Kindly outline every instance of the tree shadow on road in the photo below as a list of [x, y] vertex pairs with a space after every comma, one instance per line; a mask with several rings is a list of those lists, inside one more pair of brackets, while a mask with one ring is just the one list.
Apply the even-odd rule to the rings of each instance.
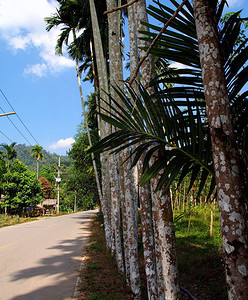
[[[11, 280], [15, 282], [17, 286], [20, 286], [20, 295], [9, 298], [11, 300], [46, 300], [52, 299], [53, 300], [72, 299], [69, 297], [73, 296], [77, 278], [81, 263], [81, 256], [83, 253], [83, 248], [87, 241], [90, 231], [89, 226], [85, 226], [84, 222], [79, 222], [84, 226], [81, 226], [79, 236], [74, 239], [69, 239], [61, 240], [58, 245], [47, 249], [49, 254], [48, 256], [39, 260], [36, 267], [24, 269], [14, 274]], [[24, 294], [22, 292], [22, 282], [28, 283], [30, 287], [28, 292]], [[58, 250], [60, 254], [55, 254]]]

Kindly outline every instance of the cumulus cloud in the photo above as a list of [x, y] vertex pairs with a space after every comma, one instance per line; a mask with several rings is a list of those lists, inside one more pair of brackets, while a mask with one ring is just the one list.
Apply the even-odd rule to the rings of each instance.
[[58, 141], [50, 145], [49, 148], [54, 150], [61, 149], [70, 148], [71, 146], [75, 141], [71, 136], [70, 138], [62, 139], [61, 139]]
[[25, 51], [33, 47], [39, 52], [40, 59], [36, 64], [27, 66], [24, 72], [26, 74], [34, 74], [40, 77], [45, 75], [49, 72], [55, 73], [61, 71], [66, 68], [74, 66], [74, 62], [67, 57], [61, 56], [57, 56], [54, 54], [56, 42], [57, 41], [60, 30], [55, 28], [48, 32], [46, 30], [46, 26], [44, 18], [50, 16], [56, 12], [56, 8], [58, 8], [58, 2], [53, 0], [9, 0], [0, 2], [0, 37], [5, 40], [5, 41], [13, 52], [16, 53], [19, 51]]
[[34, 74], [39, 77], [43, 77], [47, 73], [47, 69], [48, 69], [47, 65], [43, 63], [43, 64], [28, 65], [25, 69], [24, 72], [24, 74], [28, 75], [29, 74]]

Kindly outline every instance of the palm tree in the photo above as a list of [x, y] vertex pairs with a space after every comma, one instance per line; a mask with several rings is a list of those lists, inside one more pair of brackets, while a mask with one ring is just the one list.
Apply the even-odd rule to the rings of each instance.
[[[163, 170], [155, 192], [162, 188], [166, 191], [175, 177], [179, 174], [179, 184], [187, 174], [191, 174], [190, 189], [196, 178], [200, 174], [200, 193], [209, 175], [212, 177], [212, 181], [209, 194], [214, 190], [216, 179], [211, 148], [210, 130], [206, 120], [205, 100], [201, 76], [200, 57], [192, 6], [187, 2], [187, 10], [183, 9], [179, 18], [170, 23], [173, 30], [164, 33], [153, 50], [154, 54], [163, 59], [167, 59], [186, 64], [192, 68], [172, 69], [164, 68], [157, 78], [154, 95], [149, 95], [141, 85], [140, 90], [141, 97], [129, 88], [124, 92], [117, 89], [125, 107], [119, 106], [113, 113], [108, 109], [109, 116], [101, 116], [120, 130], [102, 140], [93, 150], [113, 150], [117, 152], [138, 142], [144, 142], [133, 152], [133, 166], [137, 163], [142, 154], [145, 154], [142, 179], [139, 184], [143, 184]], [[243, 67], [247, 62], [247, 55], [248, 49], [244, 42], [237, 50], [233, 51], [233, 46], [240, 28], [240, 20], [236, 14], [229, 19], [225, 25], [219, 32], [221, 52], [225, 69], [225, 75], [229, 97], [231, 102], [231, 111], [234, 118], [234, 130], [237, 135], [237, 139], [229, 144], [229, 138], [223, 141], [228, 146], [235, 145], [236, 153], [240, 153], [243, 164], [243, 176], [247, 181], [247, 164], [244, 158], [247, 157], [247, 120], [245, 116], [247, 112], [247, 93], [239, 92], [247, 81], [248, 66]], [[233, 280], [236, 286], [234, 290], [231, 286], [232, 292], [237, 288], [235, 299], [242, 287], [246, 291], [247, 283], [244, 275], [248, 267], [238, 262], [236, 268], [227, 259], [227, 267], [233, 271], [231, 275], [242, 279], [243, 286]], [[153, 17], [157, 15], [158, 19], [165, 24], [171, 15], [171, 9], [158, 2], [161, 9], [150, 7]], [[234, 262], [233, 254], [237, 254], [236, 244], [232, 243], [230, 247], [228, 238], [224, 232], [224, 247]], [[242, 236], [245, 242], [240, 248], [243, 256], [247, 240], [247, 228], [235, 221], [235, 226], [242, 226]], [[163, 150], [163, 155], [149, 166], [150, 157], [159, 149]], [[236, 212], [241, 218], [242, 224], [247, 224], [243, 216], [242, 200], [237, 202], [242, 208]], [[215, 17], [219, 20], [223, 6], [223, 0]], [[157, 34], [147, 32], [146, 40], [151, 40]], [[135, 108], [126, 92], [131, 94], [135, 101]], [[111, 110], [117, 101], [111, 97]], [[227, 203], [220, 199], [220, 205], [226, 207]], [[157, 83], [163, 83], [165, 88], [161, 88]], [[168, 83], [178, 83], [174, 86], [168, 86]], [[172, 0], [173, 5], [178, 6], [177, 2]], [[152, 29], [161, 29], [151, 25]], [[231, 224], [226, 224], [225, 231]], [[152, 100], [156, 98], [156, 106]], [[226, 279], [230, 283], [230, 276]]]
[[[194, 12], [199, 46], [199, 50], [206, 103], [208, 120], [210, 131], [216, 182], [216, 187], [218, 198], [223, 244], [223, 248], [225, 256], [226, 276], [228, 287], [228, 293], [229, 299], [248, 299], [248, 281], [247, 277], [248, 267], [248, 236], [247, 219], [244, 204], [244, 184], [241, 171], [241, 162], [240, 155], [237, 149], [236, 137], [232, 121], [231, 111], [224, 69], [222, 62], [222, 54], [220, 50], [216, 23], [214, 21], [216, 9], [210, 1], [202, 0], [193, 0]], [[207, 55], [204, 49], [209, 48]]]
[[[103, 13], [106, 8], [106, 1], [96, 1], [98, 13], [101, 17], [98, 19], [94, 0], [90, 1], [78, 0], [74, 1], [68, 0], [59, 1], [61, 7], [54, 16], [45, 19], [48, 25], [46, 30], [49, 30], [53, 27], [63, 24], [62, 32], [57, 42], [56, 50], [57, 54], [62, 54], [62, 48], [63, 44], [68, 45], [68, 39], [71, 32], [73, 35], [73, 42], [68, 47], [71, 57], [76, 60], [76, 67], [81, 99], [84, 115], [84, 119], [87, 129], [90, 146], [91, 144], [91, 139], [87, 123], [87, 118], [84, 106], [83, 96], [81, 86], [81, 76], [78, 63], [79, 59], [86, 62], [81, 69], [85, 69], [90, 61], [94, 62], [96, 59], [97, 69], [96, 67], [98, 82], [95, 86], [99, 86], [100, 94], [104, 97], [102, 90], [108, 91], [108, 88], [106, 62], [106, 46], [108, 43], [102, 43], [102, 38], [107, 37], [107, 34], [104, 34], [107, 28], [106, 23], [107, 18], [103, 17]], [[110, 249], [111, 242], [110, 233], [110, 223], [107, 200], [107, 195], [109, 195], [109, 180], [107, 174], [109, 168], [107, 167], [108, 161], [106, 157], [101, 159], [102, 163], [102, 180], [107, 180], [107, 183], [102, 184], [102, 190], [101, 190], [96, 167], [95, 161], [93, 156], [93, 162], [103, 214], [104, 215], [105, 233], [107, 245]], [[105, 136], [106, 125], [101, 124], [101, 134]], [[81, 29], [84, 29], [82, 34], [78, 37], [76, 37], [76, 31]], [[93, 61], [90, 46], [94, 42], [94, 54]], [[100, 20], [101, 27], [98, 25]]]
[[34, 157], [36, 159], [37, 167], [37, 181], [39, 177], [38, 173], [39, 175], [39, 161], [44, 159], [44, 157], [42, 151], [43, 151], [43, 147], [38, 145], [36, 145], [32, 147], [30, 151], [31, 153], [31, 157]]
[[5, 144], [1, 144], [0, 146], [1, 146], [5, 149], [6, 153], [4, 156], [7, 160], [6, 162], [7, 172], [9, 171], [10, 163], [13, 159], [17, 157], [17, 153], [15, 149], [14, 148], [16, 144], [16, 142], [14, 142], [9, 145]]
[[[15, 149], [14, 148], [16, 144], [16, 142], [14, 142], [9, 145], [5, 144], [1, 144], [0, 146], [1, 146], [5, 149], [6, 153], [3, 154], [2, 150], [0, 154], [1, 155], [1, 159], [7, 158], [6, 165], [6, 171], [9, 172], [10, 168], [10, 164], [13, 159], [17, 157], [17, 153]], [[5, 206], [5, 214], [7, 214], [7, 206]], [[7, 182], [8, 184], [8, 179]]]

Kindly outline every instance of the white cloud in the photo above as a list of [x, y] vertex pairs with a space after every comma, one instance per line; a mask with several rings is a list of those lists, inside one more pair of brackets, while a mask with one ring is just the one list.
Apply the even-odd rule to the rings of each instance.
[[50, 16], [55, 13], [58, 6], [58, 2], [53, 0], [4, 0], [0, 2], [0, 37], [4, 39], [13, 52], [24, 51], [28, 50], [33, 47], [34, 47], [39, 51], [40, 58], [34, 66], [27, 66], [24, 72], [26, 74], [34, 74], [38, 76], [43, 76], [50, 72], [55, 73], [61, 71], [65, 68], [74, 66], [74, 62], [69, 58], [55, 55], [55, 47], [60, 31], [59, 29], [53, 29], [49, 32], [46, 31], [46, 26], [44, 18]]
[[187, 65], [186, 65], [176, 62], [173, 63], [169, 65], [170, 68], [183, 69], [191, 69], [191, 67]]
[[28, 65], [25, 69], [24, 72], [24, 74], [28, 75], [29, 74], [33, 74], [39, 77], [42, 77], [46, 75], [47, 71], [48, 68], [46, 64], [43, 63], [43, 64]]
[[58, 149], [62, 149], [71, 147], [71, 146], [75, 141], [71, 136], [70, 138], [62, 139], [61, 139], [55, 143], [51, 144], [49, 147], [49, 148], [54, 150]]

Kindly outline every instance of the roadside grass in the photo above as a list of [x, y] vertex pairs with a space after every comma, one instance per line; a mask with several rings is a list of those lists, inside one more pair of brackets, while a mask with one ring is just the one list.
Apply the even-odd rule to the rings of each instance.
[[132, 299], [132, 294], [130, 290], [126, 285], [124, 276], [118, 273], [118, 270], [114, 259], [106, 248], [104, 230], [102, 224], [102, 217], [98, 215], [94, 220], [92, 227], [92, 233], [90, 239], [90, 241], [83, 258], [84, 262], [85, 262], [80, 274], [81, 280], [81, 287], [80, 285], [81, 296], [77, 299], [88, 300], [125, 300]]
[[63, 212], [59, 212], [59, 213], [52, 214], [48, 216], [47, 215], [33, 216], [29, 216], [23, 217], [25, 216], [19, 216], [19, 222], [18, 220], [18, 216], [16, 215], [10, 215], [0, 214], [0, 228], [4, 227], [18, 224], [25, 223], [41, 219], [42, 218], [49, 218], [63, 215], [68, 213]]
[[[197, 207], [187, 212], [177, 211], [174, 216], [184, 215], [175, 223], [179, 270], [180, 276], [180, 285], [191, 293], [197, 299], [211, 300], [214, 299], [222, 300], [227, 299], [225, 280], [224, 267], [221, 250], [221, 238], [218, 211], [215, 206], [213, 229], [213, 238], [210, 237], [210, 204], [207, 208], [205, 218], [204, 208]], [[125, 300], [132, 299], [132, 294], [130, 290], [126, 285], [124, 277], [118, 273], [114, 258], [106, 248], [104, 232], [102, 223], [102, 219], [99, 215], [94, 221], [92, 227], [92, 233], [89, 244], [84, 256], [84, 265], [80, 274], [81, 280], [81, 295], [77, 299], [84, 300]], [[142, 250], [142, 245], [140, 249], [142, 300], [147, 300], [146, 288]], [[189, 299], [185, 294], [181, 299]], [[189, 219], [190, 225], [188, 232]]]
[[17, 216], [18, 215], [10, 215], [0, 214], [0, 228], [17, 224], [29, 222], [38, 219], [38, 217], [19, 217], [19, 222]]
[[[175, 223], [176, 239], [178, 258], [178, 262], [180, 278], [180, 285], [187, 289], [192, 295], [198, 299], [216, 299], [221, 300], [227, 299], [224, 264], [222, 257], [222, 242], [219, 222], [219, 215], [217, 207], [214, 208], [213, 225], [213, 234], [210, 238], [210, 230], [211, 210], [210, 205], [208, 205], [205, 213], [203, 208], [197, 207], [185, 213], [181, 211], [177, 211], [175, 214], [176, 217], [183, 213], [183, 217]], [[189, 219], [190, 221], [190, 228], [189, 225]]]

